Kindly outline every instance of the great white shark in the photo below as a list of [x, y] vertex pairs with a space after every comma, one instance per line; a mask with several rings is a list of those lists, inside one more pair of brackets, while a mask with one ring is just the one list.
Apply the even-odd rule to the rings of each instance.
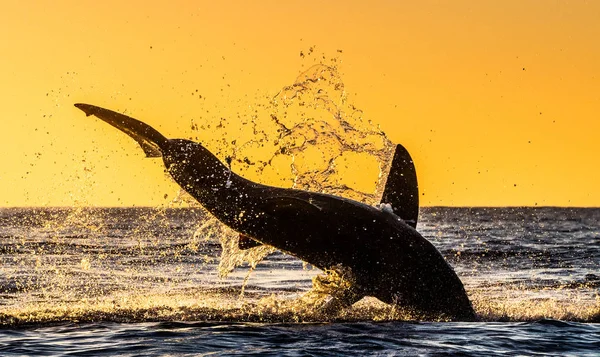
[[416, 231], [418, 212], [418, 189], [415, 169], [409, 154], [401, 145], [397, 145], [381, 202], [387, 204], [376, 207], [338, 196], [301, 190], [275, 187], [252, 182], [232, 172], [230, 168], [199, 143], [182, 139], [169, 139], [147, 124], [118, 112], [87, 104], [74, 104], [88, 116], [93, 115], [127, 134], [141, 146], [147, 157], [162, 157], [167, 170], [176, 182], [222, 223], [240, 233], [240, 249], [266, 243], [326, 271], [335, 270], [351, 271], [350, 287], [334, 296], [334, 300], [329, 305], [337, 308], [350, 305], [365, 296], [373, 296], [388, 304], [395, 304], [415, 313], [423, 319], [475, 320], [475, 314], [461, 281], [436, 248]]

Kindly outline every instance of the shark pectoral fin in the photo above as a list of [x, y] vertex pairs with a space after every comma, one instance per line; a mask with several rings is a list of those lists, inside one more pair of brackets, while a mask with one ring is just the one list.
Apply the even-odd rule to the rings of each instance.
[[262, 243], [255, 240], [250, 237], [240, 233], [239, 236], [238, 244], [238, 248], [241, 250], [245, 250], [249, 249], [263, 245]]
[[306, 200], [300, 198], [287, 196], [280, 196], [265, 199], [262, 204], [261, 207], [266, 213], [281, 216], [287, 216], [288, 215], [293, 217], [303, 215], [319, 214], [323, 211], [320, 207]]
[[395, 214], [402, 219], [409, 225], [416, 229], [419, 211], [419, 199], [418, 184], [415, 166], [409, 152], [399, 143], [396, 147], [393, 159], [387, 179], [383, 195], [382, 194], [381, 204], [390, 204]]

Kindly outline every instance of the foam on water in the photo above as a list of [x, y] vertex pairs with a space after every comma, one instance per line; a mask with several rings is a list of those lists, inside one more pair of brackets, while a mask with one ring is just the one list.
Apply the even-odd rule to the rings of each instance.
[[[246, 294], [240, 299], [240, 289], [230, 289], [216, 292], [214, 288], [206, 287], [175, 293], [147, 293], [141, 295], [131, 292], [99, 297], [64, 301], [57, 297], [49, 301], [22, 303], [0, 309], [0, 326], [10, 326], [52, 324], [69, 321], [74, 322], [92, 322], [103, 321], [126, 322], [169, 321], [215, 321], [280, 323], [384, 321], [408, 321], [419, 320], [418, 314], [385, 304], [373, 298], [368, 297], [358, 302], [352, 307], [334, 315], [324, 313], [314, 304], [324, 297], [315, 298], [310, 292], [300, 297], [280, 292], [261, 297], [263, 294]], [[591, 305], [585, 301], [572, 301], [557, 298], [535, 299], [522, 298], [517, 301], [510, 301], [488, 296], [481, 297], [471, 294], [478, 315], [482, 321], [535, 321], [548, 318], [565, 321], [600, 322], [600, 300]]]

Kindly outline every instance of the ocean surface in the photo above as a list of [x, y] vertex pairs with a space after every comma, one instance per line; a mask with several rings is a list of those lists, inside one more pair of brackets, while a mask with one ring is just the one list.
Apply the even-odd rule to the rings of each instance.
[[236, 249], [235, 234], [220, 227], [199, 208], [0, 208], [0, 356], [57, 355], [90, 356], [173, 356], [220, 355], [300, 356], [377, 355], [488, 356], [499, 355], [600, 356], [600, 209], [560, 208], [422, 208], [417, 229], [441, 251], [463, 282], [480, 320], [476, 322], [417, 321], [370, 297], [334, 316], [324, 315], [314, 307], [321, 294], [313, 286], [313, 279], [322, 272], [292, 257], [262, 246], [242, 256]]

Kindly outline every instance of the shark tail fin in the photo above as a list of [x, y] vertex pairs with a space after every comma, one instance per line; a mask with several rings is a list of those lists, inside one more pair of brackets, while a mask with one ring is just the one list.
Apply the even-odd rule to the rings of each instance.
[[88, 116], [95, 116], [127, 134], [137, 142], [143, 150], [147, 157], [153, 158], [162, 156], [162, 149], [167, 147], [168, 139], [153, 128], [146, 124], [138, 120], [117, 112], [107, 109], [88, 104], [78, 103], [74, 106], [81, 110]]
[[409, 225], [416, 229], [419, 211], [419, 195], [416, 171], [413, 161], [409, 153], [402, 145], [398, 144], [396, 147], [393, 159], [387, 179], [381, 202], [383, 204], [390, 204], [395, 214], [405, 221]]

